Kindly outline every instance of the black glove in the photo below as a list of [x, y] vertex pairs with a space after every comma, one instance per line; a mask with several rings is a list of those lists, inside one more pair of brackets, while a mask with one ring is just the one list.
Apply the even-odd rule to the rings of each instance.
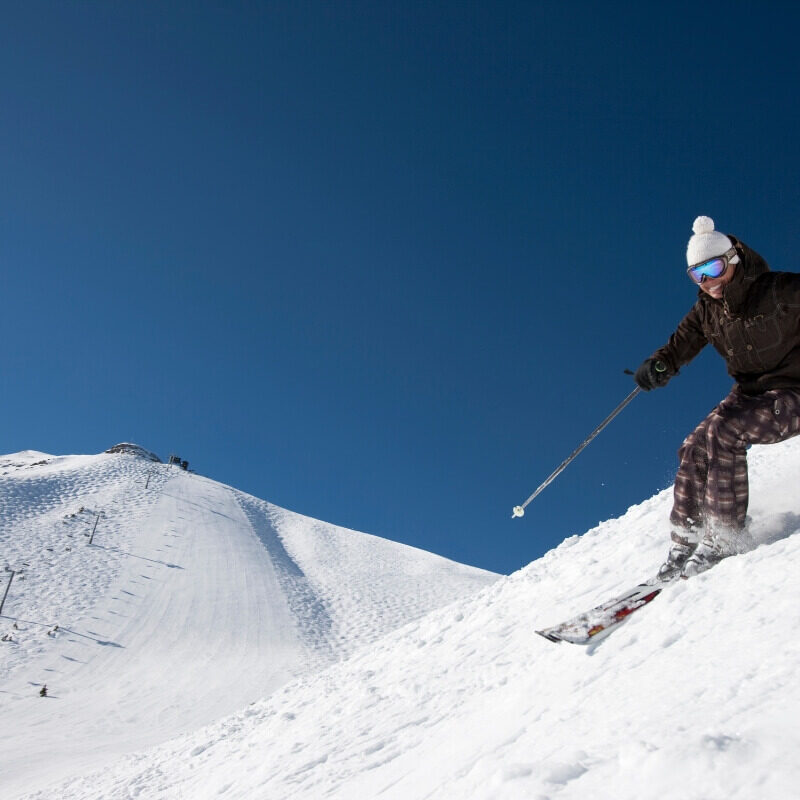
[[665, 386], [673, 375], [665, 363], [657, 359], [651, 358], [647, 358], [640, 366], [635, 373], [634, 378], [639, 387], [645, 391], [649, 391], [655, 388], [659, 388]]

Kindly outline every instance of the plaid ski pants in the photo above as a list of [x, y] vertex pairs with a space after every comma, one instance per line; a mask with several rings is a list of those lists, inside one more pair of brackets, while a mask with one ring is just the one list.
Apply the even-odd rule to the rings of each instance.
[[674, 486], [674, 503], [670, 518], [672, 525], [689, 530], [705, 525], [711, 529], [722, 528], [738, 531], [744, 528], [749, 497], [746, 449], [750, 444], [770, 444], [780, 442], [800, 434], [800, 390], [790, 389], [771, 390], [756, 396], [749, 396], [735, 389], [709, 414], [685, 440], [678, 453], [680, 463]]

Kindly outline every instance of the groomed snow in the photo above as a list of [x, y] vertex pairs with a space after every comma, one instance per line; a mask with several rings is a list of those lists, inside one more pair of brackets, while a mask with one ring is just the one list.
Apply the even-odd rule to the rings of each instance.
[[[224, 717], [301, 676], [323, 669], [411, 620], [488, 585], [498, 576], [409, 547], [306, 518], [197, 475], [131, 454], [57, 457], [29, 451], [0, 457], [0, 545], [2, 593], [15, 572], [0, 622], [0, 754], [0, 785], [4, 799], [17, 797], [73, 775], [83, 775], [131, 751], [151, 746]], [[47, 789], [42, 796], [59, 797], [61, 790]]]

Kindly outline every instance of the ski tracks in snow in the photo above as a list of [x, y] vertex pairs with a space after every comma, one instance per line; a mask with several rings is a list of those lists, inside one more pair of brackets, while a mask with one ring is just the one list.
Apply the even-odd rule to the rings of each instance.
[[[38, 599], [31, 591], [37, 584], [32, 578], [7, 602], [6, 613], [18, 620], [18, 640], [0, 651], [12, 655], [1, 686], [0, 761], [5, 792], [23, 791], [44, 772], [56, 778], [197, 727], [241, 707], [286, 682], [302, 670], [306, 654], [267, 555], [229, 490], [216, 483], [163, 465], [157, 469], [164, 477], [144, 492], [145, 472], [153, 467], [129, 456], [110, 456], [119, 459], [120, 471], [99, 470], [105, 479], [94, 483], [91, 469], [75, 479], [85, 487], [73, 487], [69, 474], [35, 480], [26, 490], [47, 512], [28, 519], [23, 533], [5, 531], [4, 554], [17, 547], [11, 558], [29, 554], [33, 545], [64, 534], [51, 531], [65, 502], [76, 503], [88, 492], [100, 500], [107, 513], [98, 546], [80, 543], [81, 561], [73, 564], [71, 552], [52, 558], [63, 579], [42, 580], [43, 585], [60, 588]], [[38, 697], [36, 687], [46, 682], [50, 691], [47, 702]], [[45, 632], [58, 619], [59, 632], [50, 638]], [[85, 561], [90, 557], [105, 565], [93, 570]], [[31, 560], [32, 576], [42, 564]], [[11, 627], [12, 618], [3, 618], [3, 626]]]
[[[0, 624], [0, 635], [12, 634], [0, 647], [0, 780], [6, 800], [33, 793], [52, 798], [62, 792], [42, 787], [100, 770], [119, 757], [201, 729], [187, 756], [187, 764], [201, 764], [220, 749], [201, 732], [209, 725], [242, 708], [241, 717], [221, 723], [232, 735], [246, 727], [260, 700], [292, 681], [305, 685], [316, 673], [433, 609], [477, 591], [499, 577], [413, 548], [294, 514], [203, 477], [127, 454], [54, 457], [39, 453], [22, 453], [0, 459], [0, 556], [16, 574]], [[305, 761], [293, 768], [298, 784], [317, 775], [312, 763]], [[391, 757], [392, 747], [377, 745], [370, 751], [376, 761]], [[122, 796], [152, 793], [134, 781]], [[154, 775], [157, 786], [167, 786], [171, 775]], [[304, 744], [293, 740], [291, 746], [301, 758]], [[285, 723], [303, 710], [286, 711]], [[39, 697], [41, 685], [48, 684], [48, 697]], [[87, 544], [96, 521], [95, 540]], [[332, 724], [343, 710], [331, 712]]]
[[320, 589], [288, 552], [272, 519], [269, 504], [239, 492], [234, 492], [235, 496], [254, 533], [266, 550], [301, 640], [307, 649], [309, 667], [320, 668], [334, 661], [337, 656], [334, 621], [327, 603], [321, 594]]
[[[0, 557], [4, 566], [16, 571], [0, 623], [0, 634], [12, 636], [12, 647], [0, 648], [0, 707], [10, 690], [9, 679], [23, 666], [50, 650], [53, 643], [44, 635], [58, 624], [59, 630], [50, 637], [62, 636], [93, 609], [98, 598], [106, 596], [122, 569], [134, 540], [134, 533], [142, 526], [168, 477], [169, 468], [136, 458], [115, 455], [52, 457], [33, 464], [19, 463], [19, 459], [5, 459], [0, 468]], [[93, 529], [95, 534], [92, 546], [87, 545]]]
[[[296, 515], [201, 476], [125, 454], [54, 458], [31, 452], [0, 460], [0, 503], [5, 514], [0, 532], [1, 553], [12, 568], [25, 564], [25, 579], [14, 582], [0, 626], [0, 634], [13, 628], [14, 640], [0, 644], [0, 781], [7, 799], [98, 769], [122, 755], [192, 732], [242, 708], [246, 720], [256, 702], [294, 679], [301, 681], [407, 622], [496, 580], [497, 576], [412, 548]], [[192, 744], [189, 763], [200, 763], [217, 749], [201, 737]], [[94, 520], [99, 521], [93, 546], [86, 544]], [[39, 687], [47, 683], [48, 698], [39, 698]]]

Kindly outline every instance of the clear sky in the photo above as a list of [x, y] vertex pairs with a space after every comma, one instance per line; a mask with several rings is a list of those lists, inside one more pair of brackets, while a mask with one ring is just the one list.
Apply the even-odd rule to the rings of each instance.
[[695, 299], [685, 272], [685, 249], [695, 215], [704, 213], [762, 253], [774, 269], [798, 269], [800, 140], [797, 41], [800, 7], [796, 3], [390, 2], [25, 2], [4, 2], [0, 41], [0, 241], [3, 429], [0, 452], [96, 453], [120, 441], [134, 441], [165, 456], [175, 451], [200, 472], [296, 511], [420, 547], [487, 569], [510, 573], [556, 544], [670, 485], [681, 440], [731, 386], [722, 362], [709, 348], [668, 387], [637, 399], [515, 522], [512, 511], [635, 385], [625, 374], [662, 343]]

